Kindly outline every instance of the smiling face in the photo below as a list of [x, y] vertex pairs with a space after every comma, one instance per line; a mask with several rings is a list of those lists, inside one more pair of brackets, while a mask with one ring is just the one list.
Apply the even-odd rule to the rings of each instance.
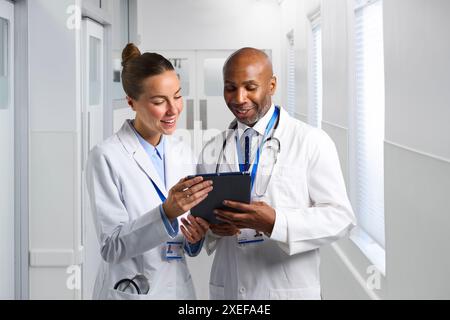
[[276, 79], [273, 75], [271, 62], [263, 52], [256, 49], [248, 48], [240, 50], [231, 56], [224, 66], [224, 98], [227, 105], [238, 121], [248, 126], [252, 126], [264, 116], [270, 108], [272, 103], [271, 98], [275, 92], [276, 88]]
[[160, 141], [161, 135], [172, 135], [176, 129], [177, 120], [183, 109], [180, 82], [175, 71], [171, 70], [158, 75], [148, 77], [143, 82], [143, 92], [137, 100], [128, 97], [128, 103], [136, 113], [136, 117], [134, 123], [135, 128], [141, 135], [145, 139], [153, 145], [157, 145]]

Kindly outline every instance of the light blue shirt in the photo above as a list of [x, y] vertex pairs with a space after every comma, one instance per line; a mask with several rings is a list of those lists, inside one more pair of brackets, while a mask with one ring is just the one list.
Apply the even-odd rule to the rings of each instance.
[[[144, 139], [136, 130], [132, 122], [132, 127], [140, 143], [144, 149], [151, 161], [165, 187], [167, 188], [165, 173], [164, 149], [165, 147], [165, 138], [163, 134], [159, 143], [156, 147], [151, 144]], [[168, 233], [172, 238], [176, 237], [179, 231], [178, 219], [175, 219], [172, 224], [164, 211], [162, 204], [160, 206], [160, 211], [161, 217]], [[190, 244], [186, 241], [185, 245], [185, 249], [191, 257], [199, 254], [203, 243], [203, 240], [195, 244]]]

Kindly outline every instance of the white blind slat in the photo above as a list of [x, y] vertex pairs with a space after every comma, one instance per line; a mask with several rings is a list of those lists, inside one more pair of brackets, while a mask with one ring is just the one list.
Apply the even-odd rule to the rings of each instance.
[[312, 45], [311, 70], [312, 72], [310, 80], [311, 81], [310, 90], [310, 99], [308, 117], [308, 121], [310, 125], [320, 128], [322, 120], [322, 100], [323, 92], [322, 65], [322, 31], [321, 24], [317, 21], [320, 21], [320, 16], [311, 24], [312, 28], [312, 40], [311, 47]]
[[296, 101], [295, 97], [296, 93], [295, 86], [295, 56], [294, 37], [293, 32], [290, 32], [287, 37], [288, 38], [287, 69], [287, 111], [291, 116], [295, 116], [296, 105]]
[[356, 0], [355, 19], [355, 103], [354, 131], [355, 155], [354, 163], [355, 177], [356, 210], [359, 226], [365, 230], [380, 246], [385, 247], [384, 226], [384, 98], [384, 59], [383, 36], [382, 1]]

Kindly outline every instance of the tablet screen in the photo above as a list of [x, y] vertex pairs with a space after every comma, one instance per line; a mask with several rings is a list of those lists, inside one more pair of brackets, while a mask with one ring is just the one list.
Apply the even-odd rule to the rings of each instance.
[[212, 224], [218, 224], [223, 223], [215, 217], [213, 210], [218, 209], [224, 209], [230, 211], [237, 211], [223, 205], [223, 200], [228, 200], [250, 204], [251, 194], [251, 178], [249, 173], [233, 172], [231, 173], [205, 174], [195, 175], [198, 176], [202, 176], [206, 180], [213, 180], [213, 190], [208, 195], [208, 197], [195, 207], [191, 209], [191, 214], [194, 216], [201, 217]]

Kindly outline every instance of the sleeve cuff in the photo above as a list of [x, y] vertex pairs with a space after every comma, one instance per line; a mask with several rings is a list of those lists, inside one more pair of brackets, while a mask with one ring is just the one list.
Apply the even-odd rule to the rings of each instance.
[[178, 235], [179, 229], [178, 219], [174, 219], [176, 220], [172, 223], [170, 221], [167, 217], [167, 216], [163, 208], [162, 203], [160, 206], [160, 214], [167, 232], [168, 233], [170, 237], [174, 238]]
[[280, 242], [285, 243], [287, 243], [288, 239], [287, 224], [287, 218], [284, 213], [280, 210], [276, 210], [276, 214], [275, 223], [272, 232], [270, 236], [270, 239]]
[[192, 257], [197, 256], [200, 252], [204, 242], [204, 238], [195, 244], [190, 244], [186, 239], [185, 243], [184, 248], [188, 255]]

